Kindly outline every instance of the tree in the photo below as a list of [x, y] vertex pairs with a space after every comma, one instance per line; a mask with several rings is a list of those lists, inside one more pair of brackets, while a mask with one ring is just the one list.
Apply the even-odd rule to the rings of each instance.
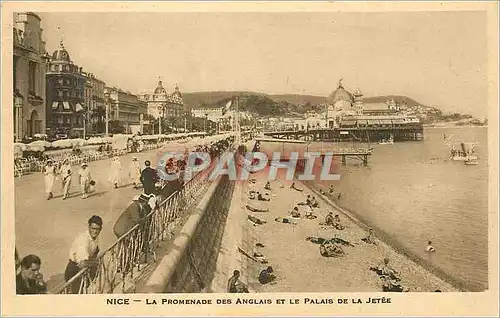
[[108, 126], [109, 132], [115, 134], [123, 133], [125, 132], [125, 128], [123, 124], [118, 120], [111, 120], [110, 122], [109, 120]]

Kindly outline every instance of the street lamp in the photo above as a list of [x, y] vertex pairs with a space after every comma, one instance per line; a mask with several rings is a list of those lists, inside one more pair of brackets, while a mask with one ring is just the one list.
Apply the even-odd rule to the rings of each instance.
[[205, 115], [204, 128], [205, 133], [207, 133], [207, 129], [206, 125], [207, 127], [208, 113], [203, 114]]
[[14, 112], [15, 124], [15, 129], [16, 141], [21, 141], [22, 139], [22, 112], [22, 108], [24, 101], [24, 99], [22, 95], [17, 91], [14, 94], [14, 108], [15, 114]]
[[158, 105], [159, 119], [159, 135], [161, 135], [162, 131], [161, 123], [162, 121], [163, 116], [164, 104], [162, 103], [159, 107]]
[[109, 136], [109, 100], [110, 96], [109, 92], [105, 92], [107, 93], [104, 93], [105, 99], [105, 131], [106, 137]]

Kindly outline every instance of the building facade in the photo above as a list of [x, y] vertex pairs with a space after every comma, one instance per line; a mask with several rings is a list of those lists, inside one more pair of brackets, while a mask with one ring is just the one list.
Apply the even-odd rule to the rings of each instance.
[[87, 111], [85, 105], [85, 89], [86, 79], [81, 67], [73, 63], [68, 52], [61, 41], [59, 49], [53, 52], [46, 75], [47, 87], [46, 91], [47, 105], [46, 110], [47, 130], [48, 134], [58, 138], [83, 137], [84, 131], [85, 118]]
[[147, 113], [157, 119], [161, 117], [164, 118], [180, 118], [184, 116], [184, 105], [183, 98], [178, 86], [176, 86], [173, 93], [169, 94], [163, 86], [162, 81], [158, 81], [158, 84], [153, 93], [153, 94], [145, 93], [147, 94], [141, 94], [139, 98], [147, 103]]
[[105, 121], [105, 117], [106, 107], [104, 92], [105, 86], [105, 82], [97, 78], [94, 74], [90, 73], [84, 73], [86, 80], [84, 101], [86, 109], [88, 110], [87, 115], [86, 123], [88, 123], [88, 131], [92, 131], [94, 133], [101, 133], [105, 131], [97, 131], [97, 123]]
[[104, 95], [109, 97], [109, 120], [115, 120], [120, 122], [125, 128], [125, 132], [129, 134], [132, 130], [131, 127], [141, 126], [141, 120], [148, 112], [148, 103], [139, 99], [138, 96], [114, 87], [104, 87]]
[[13, 98], [14, 136], [16, 141], [20, 141], [26, 137], [31, 137], [37, 134], [45, 134], [46, 130], [46, 102], [45, 98], [46, 84], [45, 74], [48, 60], [48, 56], [45, 50], [45, 43], [42, 38], [43, 29], [41, 27], [41, 20], [39, 16], [31, 12], [24, 13], [16, 13], [14, 17], [13, 38]]

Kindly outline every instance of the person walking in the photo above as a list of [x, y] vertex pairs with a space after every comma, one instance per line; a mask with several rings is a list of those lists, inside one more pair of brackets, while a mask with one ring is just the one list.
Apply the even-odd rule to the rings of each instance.
[[158, 179], [156, 170], [151, 168], [151, 163], [148, 159], [145, 162], [145, 168], [141, 173], [140, 180], [143, 185], [144, 191], [144, 193], [148, 195], [153, 193], [154, 195], [155, 189], [155, 184], [157, 180]]
[[81, 168], [79, 172], [79, 182], [81, 186], [82, 192], [82, 199], [87, 199], [90, 188], [90, 184], [92, 180], [91, 177], [90, 171], [87, 164], [86, 163], [82, 163]]
[[[76, 237], [71, 246], [69, 254], [69, 260], [65, 270], [64, 277], [66, 282], [73, 278], [76, 275], [84, 268], [89, 268], [90, 279], [94, 279], [97, 272], [96, 269], [98, 264], [97, 260], [97, 256], [99, 252], [99, 235], [102, 229], [103, 222], [101, 216], [93, 215], [88, 221], [88, 229]], [[81, 285], [82, 277], [78, 277], [71, 283], [71, 293], [76, 294], [78, 293]]]
[[45, 189], [47, 196], [47, 200], [49, 200], [54, 197], [52, 192], [56, 174], [56, 170], [52, 160], [48, 159], [44, 171], [45, 185]]
[[69, 193], [69, 189], [71, 185], [72, 177], [72, 172], [70, 164], [68, 159], [64, 159], [64, 160], [60, 169], [61, 179], [62, 177], [63, 196], [63, 200], [64, 200], [68, 197]]
[[131, 179], [133, 183], [134, 188], [136, 188], [137, 189], [140, 182], [141, 176], [141, 167], [137, 159], [137, 157], [133, 157], [132, 160], [129, 170], [129, 176]]
[[114, 186], [115, 190], [118, 186], [121, 181], [121, 169], [122, 171], [121, 163], [118, 156], [114, 157], [112, 162], [110, 171], [109, 180]]

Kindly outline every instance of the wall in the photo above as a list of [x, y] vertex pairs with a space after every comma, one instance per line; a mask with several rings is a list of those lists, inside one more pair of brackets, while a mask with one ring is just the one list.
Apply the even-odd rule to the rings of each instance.
[[195, 293], [204, 292], [209, 287], [214, 275], [220, 245], [225, 227], [228, 212], [234, 187], [234, 181], [230, 181], [225, 175], [210, 199], [194, 235], [184, 254], [164, 290], [165, 293]]
[[223, 176], [212, 183], [206, 192], [205, 196], [191, 214], [181, 231], [174, 240], [167, 254], [158, 262], [157, 266], [144, 284], [139, 283], [136, 292], [141, 293], [180, 293], [207, 292], [210, 288], [211, 283], [214, 276], [220, 247], [234, 188], [234, 182], [229, 180], [227, 176]]

